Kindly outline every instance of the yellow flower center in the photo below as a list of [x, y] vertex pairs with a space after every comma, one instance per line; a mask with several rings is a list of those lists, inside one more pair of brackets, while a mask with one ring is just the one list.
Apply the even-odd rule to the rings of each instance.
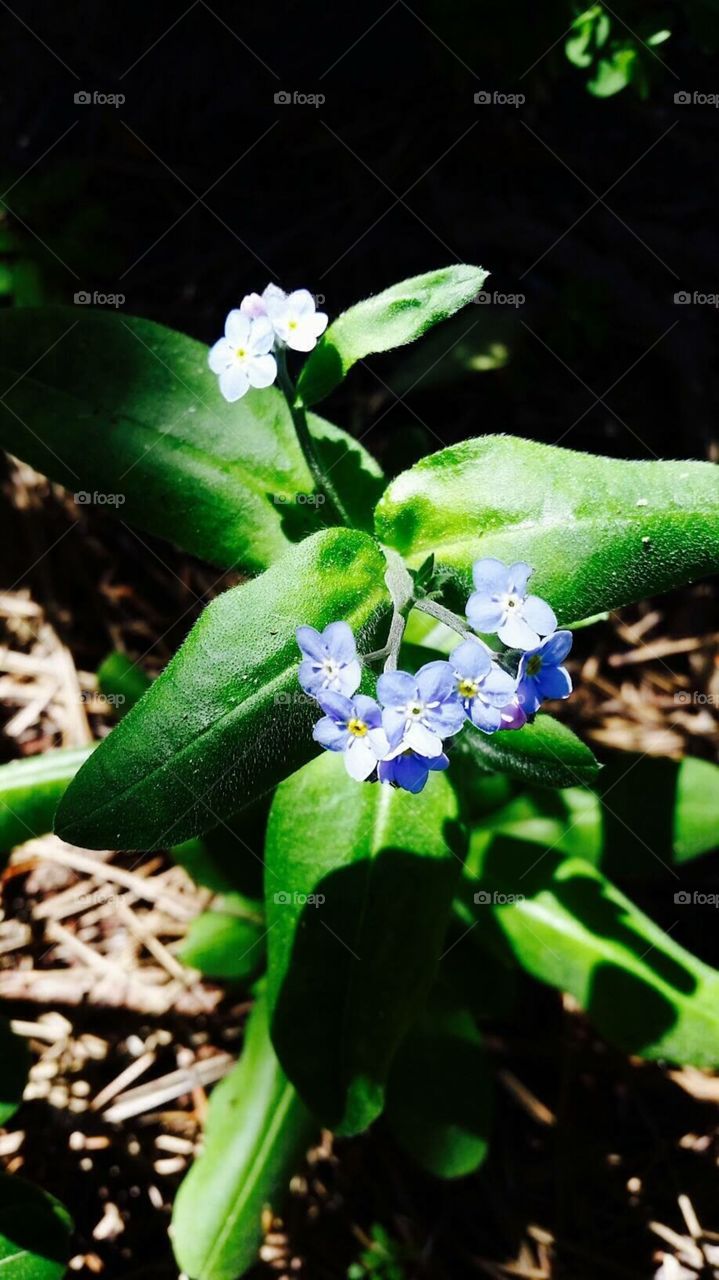
[[291, 330], [295, 330], [298, 326], [298, 322], [293, 319], [288, 322], [288, 328]]
[[467, 677], [460, 679], [458, 686], [458, 692], [462, 698], [472, 698], [476, 696], [478, 691], [478, 686], [477, 682]]
[[246, 348], [242, 347], [238, 347], [235, 354], [238, 359], [242, 359], [246, 358], [247, 354]]
[[347, 724], [348, 731], [354, 736], [360, 738], [365, 736], [368, 732], [368, 725], [360, 719], [356, 718], [351, 718]]

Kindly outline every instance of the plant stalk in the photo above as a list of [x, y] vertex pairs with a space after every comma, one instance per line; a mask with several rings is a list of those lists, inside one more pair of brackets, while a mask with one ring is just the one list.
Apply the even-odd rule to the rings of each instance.
[[304, 406], [297, 403], [294, 386], [288, 374], [285, 350], [282, 346], [276, 353], [278, 369], [278, 380], [286, 400], [292, 419], [298, 441], [318, 492], [323, 495], [330, 517], [329, 522], [353, 527], [352, 521], [324, 467], [309, 429]]

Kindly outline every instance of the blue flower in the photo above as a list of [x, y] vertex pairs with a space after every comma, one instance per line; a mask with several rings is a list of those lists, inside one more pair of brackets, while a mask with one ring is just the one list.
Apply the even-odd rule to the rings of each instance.
[[377, 683], [377, 695], [385, 709], [383, 713], [383, 725], [392, 749], [398, 748], [400, 744], [424, 757], [438, 757], [442, 751], [442, 741], [460, 730], [465, 718], [464, 709], [457, 695], [453, 669], [447, 661], [434, 661], [426, 664], [414, 675], [401, 671], [381, 674]]
[[457, 647], [450, 656], [450, 663], [454, 673], [457, 693], [467, 716], [475, 726], [486, 733], [491, 733], [503, 727], [501, 711], [511, 700], [516, 690], [516, 680], [498, 666], [481, 644], [469, 639]]
[[527, 720], [527, 715], [520, 704], [516, 693], [512, 700], [501, 709], [501, 723], [500, 727], [503, 729], [519, 729], [523, 727]]
[[430, 771], [445, 770], [449, 765], [449, 759], [444, 753], [431, 758], [422, 757], [410, 750], [391, 754], [390, 758], [381, 761], [378, 767], [379, 782], [390, 784], [415, 794], [423, 790]]
[[304, 690], [315, 697], [323, 691], [332, 691], [350, 698], [360, 686], [361, 668], [357, 655], [353, 633], [346, 622], [338, 621], [328, 625], [322, 633], [310, 626], [299, 626], [296, 631], [297, 642], [303, 655], [298, 674], [299, 682]]
[[509, 647], [528, 650], [538, 646], [541, 637], [556, 631], [557, 619], [549, 605], [538, 596], [526, 594], [527, 582], [533, 571], [530, 565], [518, 561], [508, 566], [495, 558], [485, 558], [474, 563], [473, 572], [475, 591], [468, 600], [467, 616], [471, 625], [476, 631], [487, 634], [497, 634], [500, 640]]
[[353, 700], [338, 693], [325, 692], [318, 695], [318, 701], [325, 714], [313, 727], [313, 738], [328, 750], [343, 753], [345, 766], [349, 775], [356, 780], [364, 781], [373, 773], [379, 761], [390, 749], [382, 724], [382, 712], [374, 699], [364, 695], [357, 695]]
[[517, 693], [519, 704], [527, 715], [534, 714], [544, 700], [566, 698], [572, 693], [572, 682], [569, 673], [561, 664], [571, 649], [573, 636], [568, 630], [561, 630], [546, 639], [536, 648], [522, 655], [519, 668]]

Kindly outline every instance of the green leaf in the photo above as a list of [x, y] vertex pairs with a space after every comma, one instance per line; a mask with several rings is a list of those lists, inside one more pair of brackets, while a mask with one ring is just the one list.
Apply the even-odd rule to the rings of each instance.
[[359, 785], [347, 776], [341, 759], [329, 752], [279, 786], [270, 814], [266, 850], [266, 899], [269, 955], [268, 983], [273, 1044], [288, 1075], [321, 1122], [345, 1135], [362, 1131], [381, 1112], [388, 1071], [396, 1048], [424, 1000], [438, 961], [464, 847], [453, 791], [441, 773], [430, 778], [424, 792], [416, 796], [381, 784]]
[[386, 1119], [397, 1141], [425, 1171], [439, 1178], [450, 1179], [466, 1176], [479, 1168], [487, 1154], [492, 1105], [492, 1076], [482, 1040], [471, 1015], [464, 1009], [448, 1009], [437, 1003], [424, 1014], [401, 1045], [394, 1061], [387, 1090]]
[[[712, 1068], [719, 1066], [719, 974], [678, 945], [592, 866], [578, 858], [565, 858], [536, 844], [499, 837], [486, 849], [467, 893], [469, 902], [476, 893], [475, 914], [480, 923], [491, 912], [502, 933], [507, 950], [530, 975], [573, 996], [603, 1035], [624, 1050], [651, 1059], [660, 1058]], [[678, 913], [688, 909], [683, 903], [675, 908]], [[676, 881], [667, 894], [678, 892]]]
[[178, 954], [183, 963], [213, 978], [231, 981], [245, 982], [257, 972], [262, 963], [264, 950], [261, 944], [266, 932], [262, 919], [240, 895], [227, 895], [217, 899], [210, 909], [197, 916], [192, 922]]
[[0, 1018], [0, 1126], [4, 1126], [21, 1104], [30, 1066], [30, 1057], [25, 1040], [12, 1032], [9, 1022], [4, 1018]]
[[56, 809], [63, 794], [79, 769], [90, 757], [93, 747], [56, 750], [0, 765], [0, 854], [7, 854], [17, 845], [52, 830]]
[[117, 651], [109, 654], [103, 661], [97, 671], [98, 686], [102, 694], [115, 706], [118, 717], [125, 715], [140, 699], [150, 686], [151, 680], [144, 671], [123, 652]]
[[593, 76], [587, 83], [587, 89], [593, 96], [603, 98], [611, 97], [625, 89], [638, 75], [640, 68], [640, 55], [638, 46], [631, 41], [615, 42], [609, 50], [607, 55], [599, 60]]
[[269, 1040], [265, 996], [257, 1000], [247, 1025], [245, 1042], [239, 1063], [212, 1092], [203, 1151], [181, 1185], [175, 1201], [172, 1223], [172, 1242], [178, 1266], [192, 1280], [237, 1280], [255, 1263], [262, 1237], [261, 1216], [267, 1203], [276, 1211], [280, 1209], [290, 1180], [314, 1136], [316, 1125], [281, 1070]]
[[596, 778], [600, 767], [592, 752], [568, 727], [547, 714], [542, 713], [519, 730], [503, 730], [491, 735], [486, 735], [467, 724], [455, 744], [455, 752], [469, 758], [482, 769], [504, 772], [538, 786], [559, 787], [590, 783]]
[[16, 1175], [0, 1174], [0, 1270], [5, 1280], [60, 1280], [65, 1274], [70, 1252], [70, 1234], [74, 1226], [65, 1208], [53, 1197]]
[[332, 620], [345, 619], [358, 636], [360, 653], [370, 647], [375, 625], [390, 604], [384, 582], [386, 562], [379, 548], [366, 534], [345, 529], [330, 529], [312, 536], [257, 579], [222, 594], [209, 605], [174, 658], [138, 704], [102, 742], [68, 790], [57, 814], [56, 829], [62, 838], [86, 848], [154, 849], [178, 843], [224, 820], [300, 766], [318, 751], [310, 733], [317, 711], [315, 702], [302, 694], [297, 678], [299, 656], [294, 629], [303, 622], [322, 628]]
[[305, 405], [311, 405], [324, 398], [343, 379], [354, 364], [368, 355], [384, 352], [413, 342], [434, 325], [446, 319], [471, 302], [481, 290], [489, 273], [480, 268], [462, 265], [433, 271], [401, 282], [375, 296], [360, 302], [343, 313], [332, 323], [306, 361], [298, 381], [298, 394]]
[[530, 588], [551, 603], [562, 626], [684, 583], [719, 570], [719, 471], [712, 463], [619, 461], [509, 437], [489, 436], [455, 445], [425, 459], [392, 481], [375, 512], [378, 537], [418, 564], [433, 550], [439, 563], [455, 572], [462, 607], [470, 587], [473, 561], [490, 555], [509, 563], [523, 558], [535, 567]]
[[[205, 345], [148, 320], [74, 307], [0, 310], [0, 375], [8, 391], [0, 404], [0, 445], [75, 493], [101, 494], [102, 508], [220, 566], [261, 570], [283, 553], [302, 525], [305, 533], [322, 525], [322, 507], [305, 501], [315, 488], [296, 439], [285, 399], [276, 387], [251, 391], [236, 404], [226, 403], [208, 366]], [[311, 416], [309, 424], [322, 456], [353, 513], [368, 512], [382, 490], [381, 471], [365, 450], [339, 429]]]

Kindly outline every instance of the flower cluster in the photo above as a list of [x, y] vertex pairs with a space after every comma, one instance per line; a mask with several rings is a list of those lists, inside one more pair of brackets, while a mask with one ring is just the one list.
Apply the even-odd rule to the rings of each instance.
[[221, 394], [230, 402], [240, 399], [251, 387], [264, 388], [275, 382], [278, 370], [273, 350], [283, 346], [302, 352], [310, 352], [327, 326], [327, 315], [316, 310], [314, 297], [304, 288], [287, 294], [276, 285], [269, 284], [261, 294], [251, 293], [244, 297], [239, 308], [231, 310], [226, 319], [224, 337], [218, 340], [209, 351], [209, 368], [218, 375]]
[[399, 670], [386, 671], [377, 678], [377, 700], [357, 692], [361, 679], [361, 665], [352, 631], [345, 622], [333, 622], [321, 633], [309, 625], [297, 628], [297, 639], [302, 655], [298, 678], [303, 689], [317, 700], [324, 714], [314, 727], [313, 736], [325, 749], [343, 753], [347, 773], [357, 781], [376, 780], [416, 793], [424, 788], [430, 771], [447, 769], [449, 762], [444, 746], [468, 721], [484, 733], [521, 728], [546, 699], [568, 698], [573, 686], [563, 662], [571, 647], [571, 632], [556, 629], [556, 618], [548, 603], [526, 592], [532, 568], [521, 561], [508, 566], [495, 559], [484, 559], [474, 563], [474, 591], [467, 602], [467, 617], [473, 629], [497, 637], [508, 647], [505, 654], [496, 653], [469, 631], [447, 659], [428, 662], [414, 674]]

